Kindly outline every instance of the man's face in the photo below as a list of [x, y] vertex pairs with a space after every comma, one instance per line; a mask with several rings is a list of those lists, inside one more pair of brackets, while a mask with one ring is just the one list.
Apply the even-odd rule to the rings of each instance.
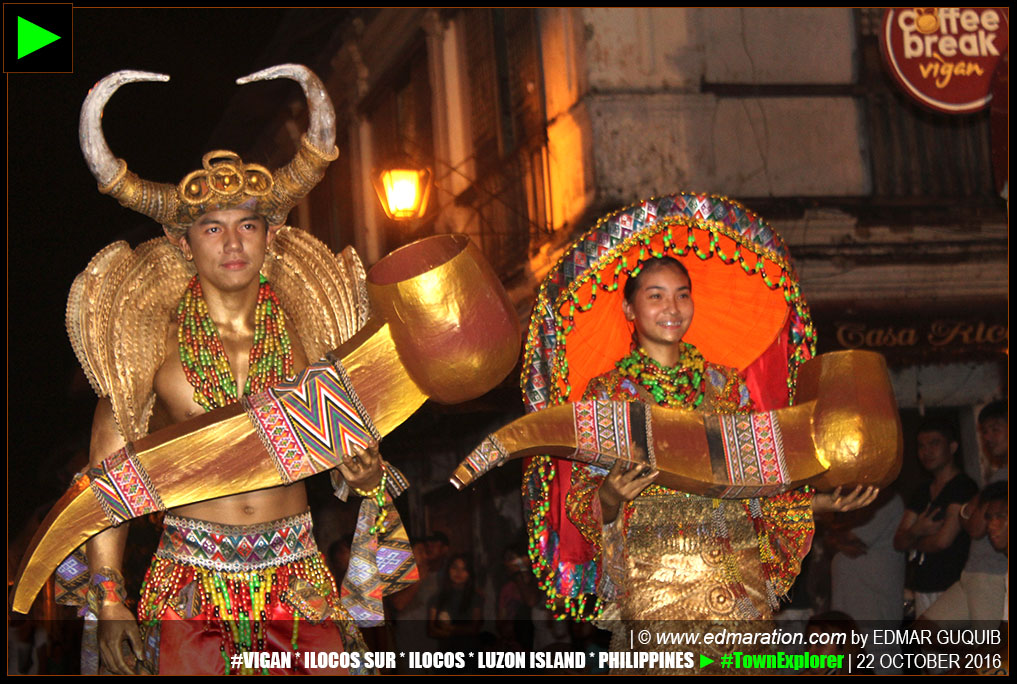
[[1008, 550], [1008, 501], [991, 501], [986, 506], [985, 516], [987, 528], [987, 534], [991, 543], [996, 550], [1004, 552]]
[[212, 211], [203, 215], [189, 227], [185, 238], [180, 238], [179, 245], [186, 259], [192, 258], [204, 288], [208, 288], [226, 293], [244, 290], [258, 280], [258, 274], [263, 264], [267, 248], [274, 237], [275, 229], [269, 229], [264, 218], [249, 209], [238, 208]]
[[1008, 420], [1003, 418], [988, 418], [979, 424], [978, 429], [984, 451], [991, 464], [999, 467], [1008, 463]]
[[952, 442], [944, 435], [936, 431], [920, 432], [917, 437], [918, 457], [923, 467], [930, 472], [936, 472], [950, 464], [958, 447], [957, 442]]

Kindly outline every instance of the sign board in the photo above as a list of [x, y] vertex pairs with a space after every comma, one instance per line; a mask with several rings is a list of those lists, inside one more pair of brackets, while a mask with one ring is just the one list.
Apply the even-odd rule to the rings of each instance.
[[925, 106], [939, 112], [961, 114], [980, 110], [991, 101], [990, 85], [999, 59], [1008, 50], [1008, 8], [889, 8], [885, 13], [880, 34], [881, 52], [888, 69], [905, 92]]

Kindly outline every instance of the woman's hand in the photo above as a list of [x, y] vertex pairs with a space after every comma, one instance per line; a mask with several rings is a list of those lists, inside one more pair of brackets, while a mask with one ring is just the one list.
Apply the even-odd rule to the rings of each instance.
[[623, 472], [623, 463], [620, 459], [614, 465], [597, 490], [601, 505], [603, 522], [610, 525], [617, 517], [621, 504], [626, 501], [632, 501], [656, 478], [659, 472], [645, 467], [632, 467]]
[[842, 495], [842, 487], [836, 488], [832, 494], [818, 493], [814, 495], [812, 502], [813, 513], [846, 512], [862, 508], [871, 504], [877, 497], [880, 490], [872, 486], [865, 488], [859, 484], [850, 494]]

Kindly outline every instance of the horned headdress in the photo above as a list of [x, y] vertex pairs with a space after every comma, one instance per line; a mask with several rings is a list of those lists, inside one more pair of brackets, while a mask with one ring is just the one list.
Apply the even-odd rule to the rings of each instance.
[[322, 83], [314, 73], [302, 65], [284, 64], [263, 70], [236, 80], [238, 84], [289, 77], [299, 83], [308, 102], [309, 126], [293, 159], [287, 164], [273, 173], [261, 165], [244, 163], [236, 153], [223, 150], [211, 151], [203, 157], [202, 168], [188, 174], [176, 185], [145, 180], [129, 170], [125, 161], [115, 157], [106, 143], [101, 124], [103, 109], [114, 92], [125, 83], [145, 81], [169, 81], [168, 75], [132, 70], [118, 71], [103, 78], [90, 91], [82, 107], [79, 125], [80, 144], [90, 170], [98, 181], [100, 192], [113, 196], [124, 206], [154, 219], [173, 235], [182, 235], [195, 220], [208, 211], [233, 208], [252, 203], [254, 210], [273, 225], [282, 224], [292, 207], [321, 181], [329, 163], [337, 158], [334, 108]]

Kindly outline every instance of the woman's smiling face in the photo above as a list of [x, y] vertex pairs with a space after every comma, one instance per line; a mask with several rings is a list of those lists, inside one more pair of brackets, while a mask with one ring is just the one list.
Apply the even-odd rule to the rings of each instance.
[[623, 310], [627, 319], [634, 323], [638, 344], [653, 356], [656, 349], [673, 347], [682, 341], [691, 324], [694, 312], [694, 305], [691, 293], [691, 282], [687, 274], [678, 267], [666, 262], [640, 274], [637, 288], [630, 299], [623, 302]]

